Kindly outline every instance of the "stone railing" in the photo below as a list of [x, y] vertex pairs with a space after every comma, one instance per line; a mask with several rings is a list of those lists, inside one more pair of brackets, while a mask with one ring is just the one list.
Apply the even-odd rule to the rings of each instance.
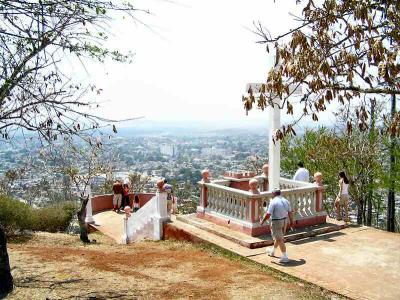
[[[311, 217], [316, 215], [317, 209], [317, 204], [316, 202], [318, 190], [318, 186], [314, 185], [307, 185], [309, 186], [294, 188], [282, 189], [282, 196], [286, 198], [290, 203], [292, 210], [294, 213], [294, 219], [297, 221], [306, 218]], [[259, 195], [261, 195], [260, 207], [267, 208], [272, 198], [272, 192], [263, 192]]]
[[251, 200], [253, 196], [250, 192], [244, 191], [229, 187], [220, 185], [216, 183], [206, 183], [205, 186], [207, 189], [207, 203], [206, 210], [210, 212], [214, 212], [219, 214], [243, 221], [251, 222]]
[[298, 188], [302, 187], [306, 187], [313, 186], [313, 184], [308, 182], [297, 181], [289, 179], [283, 178], [281, 177], [279, 182], [280, 188], [281, 190]]
[[[259, 222], [270, 202], [272, 198], [272, 192], [269, 191], [256, 193], [236, 188], [230, 187], [226, 180], [221, 181], [205, 182], [199, 182], [201, 191], [200, 196], [200, 201], [198, 209], [198, 216], [208, 219], [218, 224], [227, 225], [254, 236], [270, 232], [269, 225], [260, 226]], [[294, 212], [295, 226], [299, 227], [326, 222], [322, 217], [326, 215], [322, 210], [322, 197], [323, 187], [313, 183], [300, 182], [281, 178], [280, 187], [283, 195], [291, 204], [292, 211]]]

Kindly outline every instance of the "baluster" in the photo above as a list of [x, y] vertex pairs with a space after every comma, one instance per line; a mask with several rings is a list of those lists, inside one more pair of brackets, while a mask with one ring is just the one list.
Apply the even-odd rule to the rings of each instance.
[[216, 190], [215, 193], [215, 211], [218, 212], [219, 212], [220, 208], [221, 208], [220, 199], [220, 193], [222, 193], [218, 190]]
[[223, 214], [230, 216], [229, 215], [229, 205], [230, 205], [229, 203], [230, 197], [229, 193], [224, 193], [224, 198], [223, 196], [224, 201], [224, 205]]
[[209, 188], [208, 191], [208, 207], [210, 211], [214, 210], [215, 203], [214, 202], [214, 190]]
[[307, 192], [306, 199], [307, 197], [307, 214], [308, 216], [312, 215], [311, 204], [311, 192]]
[[241, 209], [242, 205], [242, 199], [238, 197], [237, 200], [238, 209], [237, 212], [237, 218], [240, 219], [242, 218], [242, 213]]
[[222, 204], [223, 202], [221, 213], [225, 215], [228, 215], [229, 211], [228, 213], [228, 208], [229, 202], [228, 204], [229, 198], [229, 197], [228, 193], [224, 192], [222, 198]]
[[300, 193], [300, 199], [299, 208], [301, 216], [302, 217], [306, 216], [305, 215], [305, 200], [304, 193]]
[[224, 215], [228, 215], [229, 217], [229, 210], [231, 195], [230, 197], [229, 193], [225, 193], [224, 196]]
[[232, 217], [233, 217], [234, 207], [234, 205], [233, 200], [235, 196], [233, 195], [232, 194], [229, 198], [229, 207], [228, 214]]
[[223, 193], [222, 191], [218, 191], [218, 212], [221, 213], [222, 213], [223, 209]]
[[228, 200], [229, 198], [227, 193], [225, 192], [224, 191], [222, 199], [223, 203], [222, 210], [222, 214], [227, 215], [228, 213]]
[[235, 207], [236, 201], [236, 196], [234, 195], [232, 195], [231, 200], [231, 216], [234, 218], [236, 218], [235, 209], [237, 208]]
[[316, 215], [316, 195], [317, 191], [312, 191], [314, 192], [310, 192], [310, 210], [312, 215]]
[[245, 219], [245, 199], [241, 198], [240, 201], [240, 219], [243, 220]]
[[295, 209], [294, 207], [295, 213], [295, 219], [298, 220], [301, 218], [299, 203], [300, 201], [300, 197], [298, 193], [296, 193], [292, 196], [294, 197], [294, 201]]
[[223, 201], [224, 200], [223, 214], [228, 215], [229, 215], [229, 203], [230, 195], [228, 193], [224, 193]]
[[221, 213], [223, 208], [223, 193], [222, 191], [218, 191], [218, 212]]
[[218, 209], [218, 191], [216, 190], [215, 189], [213, 193], [214, 203], [214, 211], [217, 211]]
[[236, 195], [232, 196], [232, 210], [231, 214], [233, 218], [237, 218], [236, 213]]
[[309, 201], [309, 193], [305, 193], [304, 195], [305, 211], [305, 216], [309, 216], [310, 212]]

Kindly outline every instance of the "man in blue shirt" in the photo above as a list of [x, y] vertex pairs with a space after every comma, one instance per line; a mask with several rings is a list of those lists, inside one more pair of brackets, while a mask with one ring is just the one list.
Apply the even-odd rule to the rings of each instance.
[[270, 257], [275, 255], [275, 250], [279, 245], [282, 255], [279, 261], [281, 263], [287, 263], [289, 262], [284, 241], [284, 235], [286, 230], [287, 220], [288, 216], [289, 218], [291, 228], [293, 225], [293, 214], [291, 210], [290, 204], [288, 200], [281, 196], [281, 192], [279, 189], [275, 188], [272, 193], [272, 199], [268, 207], [266, 215], [262, 218], [261, 223], [262, 224], [271, 217], [271, 234], [274, 240], [274, 245], [272, 249], [267, 249], [267, 253]]

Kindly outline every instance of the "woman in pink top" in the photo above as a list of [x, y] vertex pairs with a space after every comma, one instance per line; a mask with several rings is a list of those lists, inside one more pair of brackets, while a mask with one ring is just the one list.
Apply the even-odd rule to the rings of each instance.
[[337, 212], [337, 220], [342, 220], [341, 211], [341, 207], [343, 207], [345, 212], [345, 221], [349, 223], [348, 210], [349, 200], [349, 196], [348, 191], [349, 181], [344, 171], [340, 171], [342, 172], [339, 172], [339, 192], [337, 197], [335, 201], [335, 205]]

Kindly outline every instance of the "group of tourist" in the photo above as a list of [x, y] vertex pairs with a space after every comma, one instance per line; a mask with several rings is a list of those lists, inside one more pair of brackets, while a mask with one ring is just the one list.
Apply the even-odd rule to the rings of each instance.
[[[281, 196], [281, 192], [279, 188], [274, 188], [272, 192], [272, 198], [267, 209], [265, 216], [260, 219], [260, 223], [262, 224], [267, 220], [271, 219], [271, 234], [274, 241], [273, 247], [266, 250], [269, 256], [275, 256], [275, 250], [279, 247], [282, 254], [279, 260], [280, 263], [288, 263], [289, 261], [284, 240], [284, 236], [288, 226], [293, 229], [294, 223], [293, 212], [289, 201], [285, 198]], [[338, 173], [339, 181], [339, 192], [335, 200], [335, 204], [337, 216], [337, 220], [342, 220], [341, 212], [341, 208], [344, 208], [345, 214], [345, 221], [349, 222], [348, 212], [349, 198], [348, 191], [349, 181], [344, 171]], [[304, 166], [303, 162], [298, 162], [298, 168], [292, 180], [307, 182], [309, 182], [309, 171]]]
[[[127, 206], [132, 208], [129, 197], [130, 188], [128, 183], [124, 183], [117, 179], [113, 185], [113, 211], [117, 212], [124, 211]], [[176, 200], [173, 195], [172, 185], [168, 184], [166, 178], [162, 180], [162, 191], [167, 192], [167, 208], [168, 212], [176, 212], [177, 210]], [[139, 195], [135, 194], [133, 202], [133, 212], [136, 212], [140, 207], [140, 202]]]
[[[117, 212], [117, 214], [120, 210], [124, 210], [125, 207], [128, 206], [132, 208], [131, 205], [129, 197], [129, 191], [130, 191], [128, 183], [122, 183], [122, 181], [118, 180], [117, 179], [113, 185], [113, 211]], [[133, 211], [135, 212], [139, 209], [140, 205], [139, 197], [138, 195], [134, 195], [133, 206]]]

